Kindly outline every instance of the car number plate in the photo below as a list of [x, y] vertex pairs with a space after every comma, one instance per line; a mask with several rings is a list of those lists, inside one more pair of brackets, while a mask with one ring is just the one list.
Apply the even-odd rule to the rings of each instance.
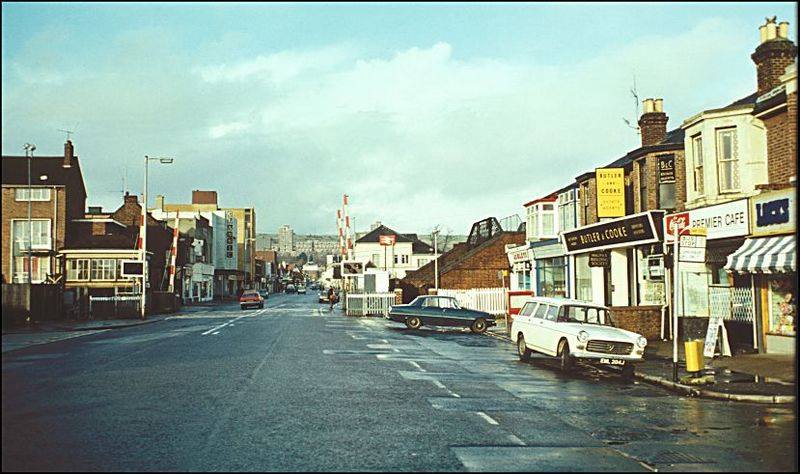
[[624, 365], [626, 361], [618, 359], [601, 358], [599, 363], [614, 365]]

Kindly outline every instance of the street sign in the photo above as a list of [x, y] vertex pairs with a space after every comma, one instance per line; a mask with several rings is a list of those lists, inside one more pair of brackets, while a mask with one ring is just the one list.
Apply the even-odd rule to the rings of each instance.
[[702, 235], [681, 235], [679, 243], [679, 261], [684, 262], [705, 263], [706, 237]]
[[142, 277], [144, 272], [143, 267], [143, 261], [139, 260], [121, 260], [121, 268], [120, 275], [124, 277]]

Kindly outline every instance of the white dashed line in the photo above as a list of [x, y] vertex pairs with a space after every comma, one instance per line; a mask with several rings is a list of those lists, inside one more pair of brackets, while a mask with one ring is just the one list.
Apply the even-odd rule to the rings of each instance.
[[422, 372], [426, 372], [426, 370], [421, 367], [418, 363], [412, 360], [407, 361], [412, 365], [418, 369]]
[[499, 423], [495, 420], [485, 413], [478, 411], [480, 412], [475, 412], [475, 413], [483, 418], [489, 423], [493, 425], [499, 425]]
[[[202, 335], [207, 335], [214, 332], [214, 331], [218, 331], [223, 328], [240, 319], [246, 317], [248, 317], [248, 315], [243, 315], [227, 322], [221, 325], [215, 327], [201, 334]], [[258, 314], [260, 313], [255, 313]]]
[[511, 434], [506, 437], [513, 443], [522, 446], [526, 446], [526, 444], [519, 438], [515, 435]]
[[446, 389], [446, 386], [440, 382], [441, 381], [435, 379], [431, 379], [431, 382], [438, 387], [444, 389]]

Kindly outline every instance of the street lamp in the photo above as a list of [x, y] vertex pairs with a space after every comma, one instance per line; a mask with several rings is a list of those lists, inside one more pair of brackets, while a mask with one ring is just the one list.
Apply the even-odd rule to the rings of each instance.
[[144, 155], [144, 188], [142, 208], [142, 247], [141, 251], [142, 269], [143, 273], [142, 277], [141, 310], [141, 319], [145, 319], [146, 292], [148, 276], [148, 272], [146, 256], [147, 248], [147, 194], [148, 172], [148, 165], [149, 161], [157, 160], [162, 164], [169, 164], [173, 163], [173, 158], [161, 157], [151, 157]]
[[435, 279], [435, 287], [438, 295], [438, 276], [439, 278], [438, 271], [438, 244], [437, 240], [439, 232], [438, 226], [433, 232], [434, 240], [434, 257]]
[[32, 201], [31, 166], [31, 162], [33, 153], [36, 149], [35, 145], [28, 143], [24, 143], [24, 149], [26, 154], [28, 178], [28, 204], [27, 208], [29, 229], [28, 244], [28, 266], [27, 277], [30, 293], [30, 287], [32, 284], [32, 209], [31, 205]]

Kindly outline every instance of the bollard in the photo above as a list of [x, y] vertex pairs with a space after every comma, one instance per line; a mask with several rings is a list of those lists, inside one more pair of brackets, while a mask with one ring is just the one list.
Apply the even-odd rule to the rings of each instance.
[[685, 347], [686, 371], [692, 373], [698, 372], [702, 370], [704, 365], [703, 352], [703, 340], [692, 340], [684, 342]]

